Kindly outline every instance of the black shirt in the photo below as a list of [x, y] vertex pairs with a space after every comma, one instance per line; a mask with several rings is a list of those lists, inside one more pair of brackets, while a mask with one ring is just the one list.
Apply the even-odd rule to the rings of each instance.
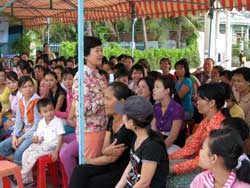
[[135, 149], [134, 151], [134, 144], [135, 140], [133, 143], [133, 146], [130, 151], [130, 160], [132, 167], [127, 177], [127, 184], [131, 187], [132, 187], [139, 181], [141, 174], [142, 163], [145, 161], [153, 161], [157, 163], [157, 167], [154, 175], [151, 181], [150, 188], [165, 188], [166, 186], [166, 180], [169, 166], [168, 165], [168, 158], [164, 146], [155, 140], [150, 137], [143, 141], [143, 142], [136, 151]]
[[122, 125], [120, 129], [115, 133], [114, 133], [112, 128], [113, 120], [114, 119], [110, 118], [108, 123], [107, 130], [108, 132], [109, 130], [111, 134], [110, 139], [110, 143], [111, 143], [116, 139], [117, 139], [116, 144], [123, 144], [127, 147], [125, 151], [123, 153], [119, 158], [118, 160], [113, 163], [113, 165], [124, 166], [123, 168], [126, 167], [129, 161], [130, 155], [130, 149], [135, 136], [134, 132], [126, 128], [125, 125]]
[[66, 96], [67, 94], [65, 90], [61, 87], [60, 83], [57, 84], [57, 88], [54, 96], [53, 93], [54, 92], [49, 91], [49, 95], [48, 98], [51, 99], [54, 107], [55, 109], [58, 99], [58, 98], [60, 95], [64, 95], [65, 96], [62, 107], [60, 109], [61, 112], [65, 112], [66, 110]]

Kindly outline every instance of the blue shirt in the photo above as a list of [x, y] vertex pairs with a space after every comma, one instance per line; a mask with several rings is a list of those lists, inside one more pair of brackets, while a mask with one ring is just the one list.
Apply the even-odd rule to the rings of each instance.
[[192, 82], [189, 78], [185, 78], [181, 81], [182, 82], [177, 84], [177, 81], [175, 84], [175, 89], [177, 93], [181, 88], [184, 85], [188, 86], [190, 89], [185, 96], [181, 99], [182, 105], [184, 109], [185, 112], [188, 112], [193, 113], [194, 111], [192, 103], [192, 95], [193, 89]]

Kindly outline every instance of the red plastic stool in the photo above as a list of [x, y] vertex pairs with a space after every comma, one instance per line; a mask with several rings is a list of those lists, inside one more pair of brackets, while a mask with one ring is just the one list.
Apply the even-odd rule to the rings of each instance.
[[37, 188], [46, 188], [46, 166], [48, 166], [48, 170], [50, 178], [50, 180], [54, 188], [57, 187], [58, 187], [59, 183], [58, 170], [57, 165], [58, 167], [58, 161], [54, 162], [51, 160], [51, 156], [49, 155], [48, 155], [40, 157], [37, 161]]
[[10, 175], [14, 175], [16, 179], [18, 184], [17, 185], [16, 187], [19, 188], [23, 188], [22, 178], [21, 176], [20, 167], [13, 163], [5, 160], [1, 160], [0, 163], [1, 168], [0, 169], [0, 177], [5, 177]]
[[6, 177], [4, 177], [2, 178], [3, 188], [10, 188], [11, 187], [11, 183], [9, 179]]

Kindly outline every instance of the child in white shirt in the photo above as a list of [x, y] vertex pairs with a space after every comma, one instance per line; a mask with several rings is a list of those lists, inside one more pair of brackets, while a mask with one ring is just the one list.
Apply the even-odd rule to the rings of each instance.
[[56, 117], [54, 114], [55, 112], [52, 101], [46, 98], [39, 100], [37, 104], [39, 112], [43, 118], [40, 121], [36, 132], [34, 132], [32, 139], [32, 143], [27, 150], [23, 153], [22, 162], [22, 168], [21, 172], [24, 184], [28, 184], [33, 182], [32, 172], [32, 168], [35, 164], [38, 158], [42, 156], [50, 154], [52, 161], [56, 161], [58, 157], [58, 153], [61, 147], [62, 143], [62, 137], [65, 132], [63, 124], [60, 118]]

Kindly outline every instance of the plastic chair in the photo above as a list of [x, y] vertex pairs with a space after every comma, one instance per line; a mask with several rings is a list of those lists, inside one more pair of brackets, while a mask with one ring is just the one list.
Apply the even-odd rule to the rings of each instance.
[[57, 165], [57, 161], [55, 162], [52, 161], [50, 155], [40, 157], [37, 161], [37, 188], [46, 188], [46, 166], [48, 166], [48, 170], [51, 183], [52, 183], [53, 187], [57, 187], [58, 183], [59, 184], [58, 180], [59, 180], [58, 176]]
[[9, 179], [6, 177], [4, 177], [2, 178], [3, 188], [10, 188], [11, 187], [11, 183]]
[[16, 188], [23, 188], [23, 186], [21, 174], [20, 167], [13, 163], [5, 160], [1, 160], [0, 163], [1, 168], [0, 169], [0, 177], [5, 177], [10, 175], [14, 175], [17, 181], [17, 185]]
[[[53, 162], [50, 155], [40, 157], [37, 161], [37, 188], [46, 188], [46, 166], [48, 166], [48, 171], [51, 183], [54, 188], [58, 187], [61, 182], [63, 188], [67, 188], [68, 187], [68, 183], [67, 176], [64, 169], [63, 165], [61, 163], [59, 157], [57, 161]], [[59, 173], [59, 166], [62, 173], [62, 180], [60, 183]]]

